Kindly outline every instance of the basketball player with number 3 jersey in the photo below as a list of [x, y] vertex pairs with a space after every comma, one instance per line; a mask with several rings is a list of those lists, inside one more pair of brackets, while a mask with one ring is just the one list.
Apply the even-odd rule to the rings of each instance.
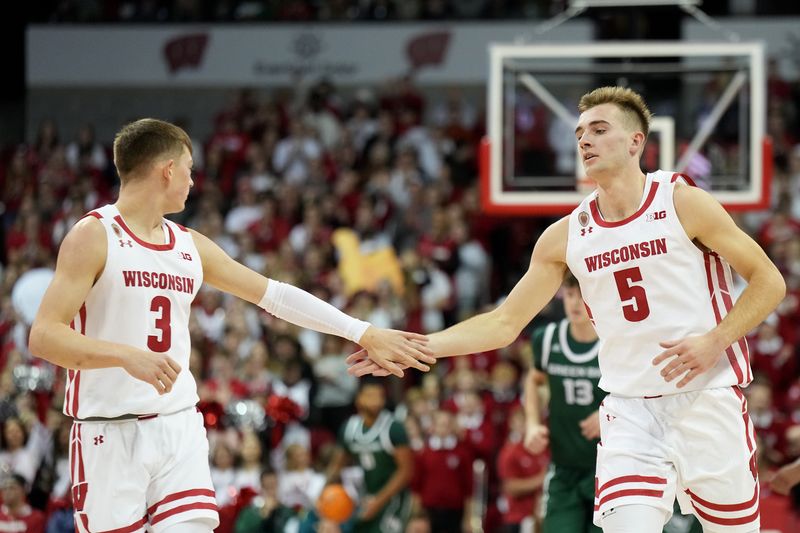
[[[774, 309], [786, 293], [782, 275], [757, 243], [737, 227], [722, 206], [709, 194], [693, 186], [683, 176], [661, 171], [645, 175], [638, 165], [648, 134], [651, 113], [640, 95], [623, 87], [602, 87], [581, 97], [575, 134], [586, 173], [598, 186], [572, 213], [547, 228], [535, 245], [529, 269], [499, 307], [430, 336], [429, 346], [438, 357], [494, 350], [509, 344], [556, 293], [568, 266], [577, 279], [600, 340], [601, 388], [609, 393], [600, 408], [601, 442], [598, 447], [594, 522], [607, 533], [657, 533], [670, 517], [676, 496], [682, 512], [695, 514], [706, 532], [757, 532], [759, 528], [759, 498], [753, 431], [742, 390], [751, 379], [746, 343], [741, 339]], [[387, 373], [357, 353], [349, 359], [354, 375]], [[732, 302], [732, 282], [729, 265], [749, 284], [736, 302]]]
[[30, 352], [68, 370], [64, 412], [74, 420], [69, 447], [76, 529], [79, 533], [100, 532], [210, 533], [220, 522], [208, 465], [208, 445], [201, 415], [194, 406], [198, 400], [195, 382], [188, 368], [190, 351], [189, 316], [192, 302], [203, 281], [259, 306], [274, 315], [298, 325], [358, 342], [388, 371], [402, 376], [400, 364], [424, 370], [430, 368], [421, 361], [433, 362], [424, 336], [377, 328], [353, 318], [296, 287], [266, 278], [233, 260], [207, 237], [165, 219], [164, 215], [182, 211], [192, 183], [192, 146], [187, 133], [170, 123], [146, 118], [127, 125], [114, 138], [114, 160], [122, 182], [118, 201], [88, 213], [66, 236], [59, 251], [55, 275], [43, 299], [30, 333]]

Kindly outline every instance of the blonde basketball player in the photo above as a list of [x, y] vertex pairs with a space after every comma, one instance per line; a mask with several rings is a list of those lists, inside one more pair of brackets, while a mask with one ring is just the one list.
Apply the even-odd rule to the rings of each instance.
[[82, 533], [104, 531], [174, 533], [210, 533], [219, 523], [208, 463], [208, 446], [201, 416], [195, 408], [198, 399], [195, 382], [189, 370], [189, 308], [203, 281], [264, 308], [274, 315], [304, 327], [345, 337], [370, 349], [377, 362], [391, 372], [403, 374], [397, 363], [425, 370], [429, 368], [419, 360], [434, 361], [421, 335], [379, 329], [351, 317], [294, 286], [267, 279], [236, 262], [205, 236], [162, 218], [183, 209], [191, 186], [192, 146], [187, 133], [170, 123], [145, 118], [123, 127], [114, 140], [114, 160], [122, 182], [118, 201], [89, 213], [68, 233], [60, 249], [55, 275], [44, 297], [30, 334], [31, 353], [68, 369], [64, 412], [75, 419], [71, 436], [72, 493], [77, 530]]
[[[752, 379], [744, 336], [775, 308], [785, 294], [784, 279], [756, 242], [739, 229], [713, 196], [688, 184], [684, 177], [664, 170], [645, 175], [638, 165], [648, 133], [650, 112], [640, 96], [627, 88], [604, 87], [584, 95], [579, 103], [580, 116], [575, 132], [587, 175], [599, 185], [570, 215], [549, 226], [535, 245], [529, 269], [504, 302], [495, 309], [430, 336], [430, 346], [438, 357], [480, 352], [508, 345], [555, 294], [568, 266], [579, 281], [582, 294], [600, 338], [601, 388], [610, 393], [600, 408], [601, 433], [596, 472], [595, 523], [607, 533], [659, 533], [670, 516], [676, 495], [683, 513], [694, 513], [709, 532], [756, 532], [759, 528], [758, 486], [753, 431], [741, 390]], [[732, 306], [730, 264], [749, 284]], [[352, 373], [385, 373], [373, 363], [351, 356]]]

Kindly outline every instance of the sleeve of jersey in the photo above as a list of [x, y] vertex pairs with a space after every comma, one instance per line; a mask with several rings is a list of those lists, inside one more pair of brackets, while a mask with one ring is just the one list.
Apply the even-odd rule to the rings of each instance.
[[539, 327], [534, 330], [531, 337], [532, 359], [533, 367], [540, 371], [544, 371], [541, 365], [541, 353], [543, 348], [544, 334], [546, 328], [544, 327]]
[[397, 421], [393, 421], [390, 427], [389, 432], [390, 439], [392, 443], [395, 447], [400, 446], [409, 446], [409, 440], [405, 428], [403, 424]]

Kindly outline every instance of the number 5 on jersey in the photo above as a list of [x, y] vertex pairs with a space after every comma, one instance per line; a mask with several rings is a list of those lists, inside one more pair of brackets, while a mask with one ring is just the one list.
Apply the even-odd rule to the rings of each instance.
[[631, 322], [638, 322], [647, 318], [650, 314], [650, 310], [645, 290], [643, 286], [634, 284], [643, 281], [642, 275], [638, 266], [614, 272], [614, 277], [621, 301], [623, 304], [622, 308], [625, 319]]

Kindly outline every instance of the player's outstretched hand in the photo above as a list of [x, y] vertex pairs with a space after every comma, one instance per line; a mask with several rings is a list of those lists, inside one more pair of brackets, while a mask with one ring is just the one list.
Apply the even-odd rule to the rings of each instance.
[[366, 350], [367, 357], [381, 368], [398, 377], [402, 377], [405, 368], [415, 368], [424, 372], [431, 370], [428, 365], [436, 362], [433, 352], [427, 347], [428, 338], [421, 334], [381, 328], [370, 326], [362, 336], [358, 343]]
[[527, 423], [525, 434], [524, 445], [527, 450], [534, 454], [540, 454], [549, 445], [549, 429], [545, 426], [540, 424], [532, 425]]
[[653, 359], [652, 364], [656, 366], [667, 360], [671, 360], [660, 372], [665, 381], [669, 382], [676, 378], [684, 376], [677, 384], [677, 388], [682, 388], [698, 375], [711, 369], [716, 365], [725, 349], [712, 334], [689, 337], [677, 340], [665, 341], [659, 343], [665, 350]]
[[128, 358], [123, 368], [133, 377], [150, 384], [155, 388], [159, 395], [169, 393], [172, 389], [173, 385], [176, 380], [181, 368], [179, 364], [166, 354], [144, 351], [138, 353], [133, 357]]

